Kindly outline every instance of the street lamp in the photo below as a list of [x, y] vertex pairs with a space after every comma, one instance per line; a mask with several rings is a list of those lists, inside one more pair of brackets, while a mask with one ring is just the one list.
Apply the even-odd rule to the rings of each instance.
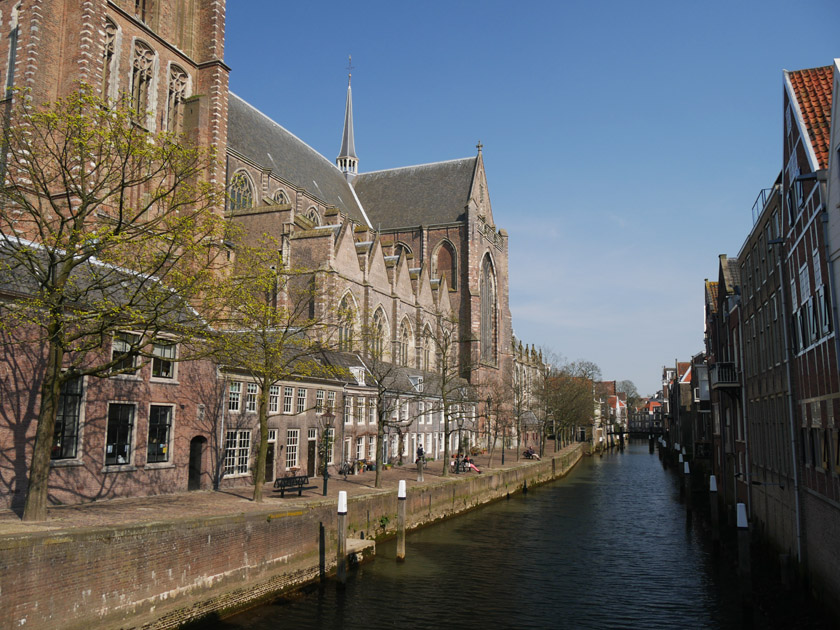
[[332, 439], [333, 424], [335, 416], [330, 409], [320, 417], [322, 425], [322, 444], [323, 478], [323, 496], [327, 496], [327, 489], [329, 473], [328, 472], [328, 454], [330, 447], [330, 442]]

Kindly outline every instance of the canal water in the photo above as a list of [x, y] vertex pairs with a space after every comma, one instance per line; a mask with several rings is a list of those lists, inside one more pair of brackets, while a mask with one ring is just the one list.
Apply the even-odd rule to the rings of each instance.
[[[408, 535], [405, 563], [395, 563], [395, 542], [379, 543], [376, 560], [351, 572], [343, 593], [330, 581], [228, 619], [207, 624], [206, 629], [351, 628], [741, 628], [743, 620], [734, 560], [725, 548], [719, 559], [713, 555], [707, 532], [699, 520], [688, 527], [676, 476], [663, 468], [657, 456], [649, 454], [646, 442], [631, 442], [625, 451], [585, 459], [565, 478]], [[774, 581], [764, 576], [769, 586], [757, 585], [754, 628], [825, 628], [822, 621], [800, 615], [807, 605], [794, 596], [775, 593]]]

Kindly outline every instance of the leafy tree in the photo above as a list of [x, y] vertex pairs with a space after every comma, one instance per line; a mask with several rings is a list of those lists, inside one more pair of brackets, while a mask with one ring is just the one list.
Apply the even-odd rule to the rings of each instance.
[[280, 243], [271, 236], [263, 235], [255, 241], [242, 235], [228, 233], [228, 240], [235, 244], [235, 261], [234, 272], [226, 284], [225, 298], [228, 309], [228, 327], [214, 337], [214, 356], [229, 369], [245, 371], [258, 387], [258, 415], [259, 437], [253, 471], [254, 501], [261, 503], [268, 443], [269, 389], [281, 380], [310, 376], [327, 376], [333, 374], [333, 368], [323, 365], [317, 357], [332, 328], [319, 316], [315, 305], [321, 303], [324, 297], [315, 274], [311, 270], [286, 268], [280, 254]]
[[552, 415], [555, 424], [568, 440], [572, 430], [577, 426], [591, 425], [593, 413], [593, 383], [600, 380], [601, 374], [597, 365], [587, 360], [567, 361], [562, 359], [555, 362], [547, 373], [542, 396], [548, 414]]
[[[2, 326], [11, 337], [39, 342], [45, 351], [36, 376], [40, 383], [40, 403], [23, 520], [45, 520], [51, 447], [62, 384], [84, 376], [102, 377], [137, 369], [137, 361], [150, 360], [155, 342], [183, 343], [182, 359], [197, 329], [204, 326], [213, 309], [223, 223], [216, 210], [222, 206], [222, 190], [204, 180], [216, 160], [212, 152], [186, 144], [183, 137], [165, 133], [151, 134], [133, 122], [139, 117], [123, 101], [112, 105], [94, 96], [91, 87], [83, 85], [70, 96], [45, 105], [32, 104], [25, 93], [17, 93], [3, 133], [3, 181], [0, 190], [0, 271], [4, 283], [19, 296], [3, 306]], [[113, 336], [127, 330], [120, 352], [108, 352]]]

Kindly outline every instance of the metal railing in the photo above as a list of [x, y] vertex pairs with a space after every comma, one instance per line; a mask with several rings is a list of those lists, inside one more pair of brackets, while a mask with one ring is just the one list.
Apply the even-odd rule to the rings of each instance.
[[740, 372], [733, 363], [724, 362], [713, 365], [709, 367], [710, 384], [713, 389], [733, 387], [740, 387]]

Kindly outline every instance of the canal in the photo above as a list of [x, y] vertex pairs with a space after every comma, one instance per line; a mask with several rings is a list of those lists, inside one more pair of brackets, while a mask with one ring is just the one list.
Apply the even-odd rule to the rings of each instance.
[[[663, 468], [657, 456], [649, 454], [646, 442], [631, 442], [625, 451], [584, 459], [566, 478], [408, 535], [406, 563], [395, 563], [395, 542], [379, 543], [376, 560], [351, 573], [343, 593], [331, 581], [227, 619], [202, 626], [213, 630], [299, 628], [402, 628], [460, 627], [467, 628], [742, 628], [735, 559], [727, 546], [719, 557], [714, 556], [706, 528], [699, 517], [688, 527], [676, 476]], [[809, 610], [813, 607], [799, 597], [784, 592], [769, 571], [753, 568], [757, 576], [754, 628], [829, 628], [825, 621]]]

